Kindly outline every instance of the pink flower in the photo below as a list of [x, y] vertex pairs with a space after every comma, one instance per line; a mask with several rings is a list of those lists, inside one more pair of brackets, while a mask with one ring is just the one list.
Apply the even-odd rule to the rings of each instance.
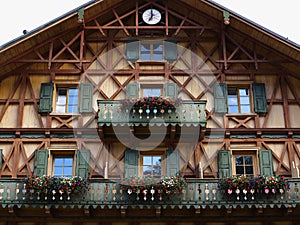
[[232, 194], [232, 190], [230, 189], [227, 190], [227, 191], [230, 196]]
[[269, 193], [269, 189], [265, 189], [265, 193], [268, 194]]

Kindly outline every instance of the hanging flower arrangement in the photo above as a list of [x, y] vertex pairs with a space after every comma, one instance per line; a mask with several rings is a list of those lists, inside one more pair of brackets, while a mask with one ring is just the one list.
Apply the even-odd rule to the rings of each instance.
[[26, 190], [27, 188], [28, 193], [38, 193], [38, 195], [42, 194], [46, 195], [52, 193], [54, 196], [57, 192], [58, 193], [62, 196], [65, 192], [69, 197], [69, 195], [74, 194], [84, 194], [87, 189], [88, 191], [88, 180], [78, 176], [68, 177], [53, 177], [44, 175], [40, 177], [32, 174], [28, 177], [25, 180]]
[[133, 177], [125, 179], [121, 181], [120, 186], [122, 190], [129, 194], [136, 193], [149, 193], [156, 194], [154, 193], [172, 195], [182, 193], [182, 190], [187, 187], [187, 182], [185, 178], [178, 176], [165, 177], [160, 179], [147, 176], [145, 177]]
[[286, 179], [285, 180], [283, 176], [270, 176], [272, 177], [265, 176], [261, 176], [253, 178], [245, 176], [241, 175], [243, 176], [231, 176], [227, 178], [221, 179], [220, 180], [218, 184], [220, 190], [222, 190], [226, 193], [230, 195], [233, 193], [239, 194], [240, 192], [244, 192], [244, 194], [249, 193], [263, 193], [267, 194], [271, 193], [274, 194], [278, 193], [282, 193], [288, 189], [289, 189], [289, 185]]
[[127, 99], [121, 100], [121, 107], [125, 109], [134, 109], [138, 111], [139, 110], [148, 110], [146, 109], [152, 110], [156, 109], [157, 110], [165, 110], [163, 111], [173, 110], [181, 104], [182, 102], [181, 98], [176, 98], [175, 100], [167, 98], [159, 97], [142, 97], [144, 98], [134, 99]]

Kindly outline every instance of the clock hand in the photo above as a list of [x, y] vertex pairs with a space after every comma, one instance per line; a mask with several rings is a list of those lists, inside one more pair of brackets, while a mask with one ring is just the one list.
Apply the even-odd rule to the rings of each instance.
[[147, 21], [151, 21], [153, 18], [153, 10], [151, 8], [150, 14], [151, 12], [149, 20]]

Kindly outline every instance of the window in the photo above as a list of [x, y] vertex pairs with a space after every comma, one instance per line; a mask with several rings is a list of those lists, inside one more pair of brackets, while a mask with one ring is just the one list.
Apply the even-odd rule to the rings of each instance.
[[38, 176], [48, 175], [53, 176], [65, 176], [69, 177], [74, 175], [84, 177], [89, 177], [90, 167], [90, 154], [89, 150], [78, 150], [62, 149], [58, 149], [44, 150], [36, 150], [34, 160], [34, 174]]
[[228, 88], [228, 112], [231, 113], [249, 113], [251, 112], [250, 97], [250, 93], [249, 88], [229, 87]]
[[248, 87], [242, 86], [241, 87], [237, 86], [229, 86], [228, 88], [226, 83], [216, 83], [214, 86], [214, 112], [219, 113], [249, 113], [254, 112], [259, 114], [263, 114], [267, 113], [268, 108], [266, 95], [265, 84], [263, 83], [252, 83], [251, 86], [252, 87], [250, 90], [250, 83]]
[[69, 156], [61, 156], [59, 157], [54, 157], [53, 174], [54, 176], [59, 177], [71, 177], [73, 173], [73, 157]]
[[147, 176], [156, 177], [160, 178], [162, 174], [162, 156], [160, 155], [152, 155], [154, 156], [148, 155], [150, 156], [142, 156], [142, 160], [143, 176]]
[[58, 89], [57, 87], [56, 106], [56, 110], [54, 110], [58, 113], [77, 113], [78, 111], [78, 88], [65, 88], [59, 87]]
[[234, 161], [235, 165], [236, 175], [247, 175], [249, 176], [254, 175], [253, 158], [253, 156], [249, 155], [236, 155], [238, 156], [234, 156]]
[[172, 150], [158, 149], [154, 151], [141, 151], [130, 149], [125, 150], [124, 163], [124, 177], [128, 178], [139, 175], [140, 176], [146, 176], [146, 175], [154, 177], [169, 176], [174, 176], [180, 174], [180, 159], [179, 150]]
[[69, 85], [69, 84], [42, 83], [40, 91], [39, 110], [38, 108], [39, 113], [83, 113], [92, 113], [93, 111], [92, 103], [93, 99], [93, 85], [89, 83], [81, 83], [78, 85], [74, 86], [74, 83]]
[[141, 84], [141, 97], [158, 96], [163, 96], [163, 85], [161, 84]]
[[178, 56], [177, 45], [176, 41], [173, 40], [159, 41], [152, 42], [148, 41], [143, 41], [141, 42], [137, 40], [128, 40], [126, 46], [126, 56], [127, 60], [134, 62], [134, 61], [141, 60], [166, 60], [171, 62], [176, 60]]
[[260, 150], [255, 147], [241, 147], [237, 149], [225, 150], [218, 150], [218, 174], [219, 178], [227, 177], [233, 175], [238, 175], [255, 176], [259, 175], [270, 176], [274, 175], [272, 150], [268, 150], [262, 149]]
[[74, 158], [76, 150], [62, 149], [56, 150], [58, 149], [51, 149], [50, 152], [49, 164], [50, 166], [49, 174], [56, 177], [70, 177], [74, 175], [75, 163], [75, 158]]
[[143, 60], [162, 60], [163, 58], [163, 45], [160, 43], [141, 43], [140, 52], [140, 59]]
[[232, 150], [233, 173], [233, 174], [237, 175], [254, 176], [258, 174], [257, 151], [258, 150], [241, 149], [243, 150], [239, 149], [238, 150], [234, 149], [235, 150]]

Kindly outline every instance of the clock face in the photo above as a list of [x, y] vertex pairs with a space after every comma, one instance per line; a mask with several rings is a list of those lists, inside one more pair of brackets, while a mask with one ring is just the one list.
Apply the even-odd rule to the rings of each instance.
[[154, 9], [147, 9], [147, 11], [146, 9], [142, 15], [143, 21], [148, 24], [153, 25], [159, 23], [161, 19], [161, 14], [158, 10]]

